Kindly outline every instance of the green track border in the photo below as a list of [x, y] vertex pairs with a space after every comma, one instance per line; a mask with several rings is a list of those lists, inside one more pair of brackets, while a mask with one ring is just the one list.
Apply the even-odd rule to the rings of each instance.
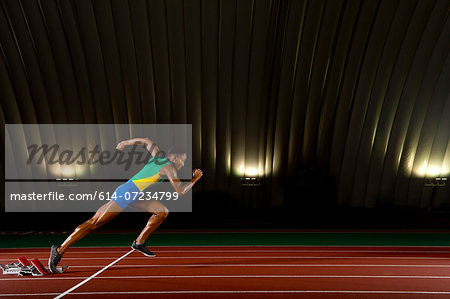
[[[240, 233], [212, 232], [182, 232], [177, 233], [156, 233], [150, 236], [146, 243], [150, 246], [267, 246], [450, 246], [450, 233], [429, 232], [411, 233], [362, 232], [244, 232]], [[54, 244], [61, 244], [69, 234], [33, 234], [23, 235], [18, 234], [14, 235], [0, 235], [0, 248], [29, 248], [48, 247]], [[138, 234], [126, 233], [97, 233], [88, 235], [77, 243], [73, 247], [98, 247], [129, 246]]]

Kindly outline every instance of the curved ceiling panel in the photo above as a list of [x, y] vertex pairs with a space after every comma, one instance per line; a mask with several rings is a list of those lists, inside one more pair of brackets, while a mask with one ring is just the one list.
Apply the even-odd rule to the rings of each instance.
[[237, 195], [247, 192], [239, 186], [239, 176], [259, 176], [265, 180], [259, 192], [261, 203], [240, 202], [244, 205], [282, 206], [286, 199], [282, 191], [303, 170], [314, 167], [324, 170], [336, 181], [339, 205], [356, 206], [440, 207], [449, 205], [449, 188], [424, 188], [424, 179], [450, 175], [450, 71], [449, 50], [450, 41], [449, 0], [390, 0], [368, 1], [345, 0], [327, 1], [236, 0], [232, 1], [210, 0], [128, 0], [58, 0], [35, 1], [0, 0], [0, 87], [2, 123], [192, 123], [193, 141], [193, 165], [203, 168], [207, 174], [201, 188], [206, 191], [216, 191]]

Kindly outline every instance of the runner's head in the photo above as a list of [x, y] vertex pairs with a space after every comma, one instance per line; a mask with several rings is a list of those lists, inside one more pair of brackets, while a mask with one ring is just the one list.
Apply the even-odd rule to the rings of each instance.
[[182, 168], [187, 158], [186, 152], [183, 148], [175, 146], [173, 146], [169, 149], [168, 154], [168, 158], [172, 165], [178, 170]]

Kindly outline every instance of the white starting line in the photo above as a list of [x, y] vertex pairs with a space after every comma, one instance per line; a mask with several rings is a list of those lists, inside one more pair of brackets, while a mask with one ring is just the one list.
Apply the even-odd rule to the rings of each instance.
[[100, 270], [84, 280], [73, 287], [55, 297], [55, 299], [58, 299], [63, 297], [84, 284], [95, 277], [100, 274], [111, 266], [123, 259], [127, 256], [134, 251], [134, 249], [130, 250], [130, 251], [118, 258], [114, 261], [106, 266], [105, 266]]

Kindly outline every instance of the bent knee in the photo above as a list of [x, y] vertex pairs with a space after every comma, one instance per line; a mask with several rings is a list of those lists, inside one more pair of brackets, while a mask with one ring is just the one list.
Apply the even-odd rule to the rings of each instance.
[[87, 221], [87, 223], [90, 231], [91, 231], [95, 230], [102, 226], [104, 223], [98, 220], [99, 219], [92, 218]]
[[156, 216], [162, 220], [166, 219], [169, 213], [169, 210], [166, 208], [165, 208], [161, 210], [156, 213]]

